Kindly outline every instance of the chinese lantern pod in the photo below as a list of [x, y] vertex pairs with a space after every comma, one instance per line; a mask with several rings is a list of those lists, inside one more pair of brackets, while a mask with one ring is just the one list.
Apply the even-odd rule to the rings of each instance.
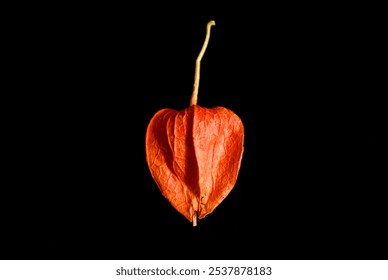
[[180, 111], [165, 109], [158, 111], [151, 120], [147, 130], [146, 139], [146, 155], [151, 174], [164, 197], [170, 202], [172, 206], [194, 224], [197, 215], [200, 220], [212, 212], [224, 199], [235, 185], [240, 167], [243, 152], [244, 130], [241, 120], [235, 113], [225, 107], [204, 108], [197, 105], [193, 105], [188, 108]]
[[236, 182], [241, 163], [244, 146], [244, 128], [241, 120], [232, 110], [219, 106], [211, 108], [206, 108], [196, 105], [199, 82], [199, 65], [209, 38], [210, 27], [216, 24], [212, 21], [207, 24], [207, 33], [204, 45], [196, 62], [194, 89], [189, 107], [180, 111], [169, 109], [162, 109], [155, 114], [148, 125], [146, 135], [146, 159], [152, 176], [164, 197], [169, 201], [172, 206], [196, 226], [198, 219], [202, 219], [213, 211], [225, 198], [233, 188]]

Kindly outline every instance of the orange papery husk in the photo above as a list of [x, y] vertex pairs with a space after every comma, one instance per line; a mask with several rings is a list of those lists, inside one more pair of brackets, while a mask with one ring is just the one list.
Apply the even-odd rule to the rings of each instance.
[[192, 105], [184, 110], [162, 109], [155, 114], [148, 125], [146, 135], [146, 159], [152, 176], [163, 195], [175, 209], [195, 225], [197, 217], [201, 219], [211, 213], [227, 196], [235, 186], [241, 164], [244, 147], [244, 127], [240, 118], [232, 111], [224, 107], [205, 108], [197, 105]]

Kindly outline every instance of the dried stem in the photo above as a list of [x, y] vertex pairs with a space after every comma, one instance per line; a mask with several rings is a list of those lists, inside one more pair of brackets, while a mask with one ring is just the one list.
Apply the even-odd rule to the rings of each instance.
[[198, 90], [200, 77], [200, 62], [202, 58], [207, 47], [210, 36], [210, 32], [211, 26], [215, 26], [215, 21], [211, 21], [207, 23], [207, 28], [205, 40], [202, 48], [196, 60], [195, 74], [194, 79], [194, 85], [192, 95], [190, 102], [190, 106], [192, 105], [196, 105], [197, 103]]

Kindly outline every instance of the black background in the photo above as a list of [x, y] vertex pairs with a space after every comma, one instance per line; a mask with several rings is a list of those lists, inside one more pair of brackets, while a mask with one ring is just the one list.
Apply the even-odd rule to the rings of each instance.
[[[383, 76], [373, 65], [380, 60], [378, 52], [383, 40], [376, 30], [380, 20], [376, 15], [371, 22], [369, 12], [359, 7], [329, 7], [265, 6], [207, 10], [194, 13], [191, 8], [173, 9], [168, 13], [158, 12], [159, 7], [153, 7], [154, 12], [127, 7], [92, 6], [52, 7], [46, 12], [30, 13], [27, 6], [21, 12], [29, 16], [20, 23], [17, 19], [8, 24], [18, 32], [11, 32], [9, 78], [9, 100], [2, 105], [9, 111], [4, 118], [7, 144], [3, 149], [8, 153], [2, 195], [3, 238], [1, 256], [5, 259], [357, 259], [386, 258], [386, 242], [383, 238], [387, 233], [383, 226], [383, 190], [387, 186], [379, 179], [383, 171], [380, 143], [382, 111], [380, 99], [383, 91], [376, 84]], [[205, 107], [222, 106], [232, 110], [242, 119], [245, 129], [245, 147], [239, 177], [233, 190], [214, 212], [195, 227], [175, 210], [161, 194], [151, 176], [145, 160], [145, 134], [148, 123], [158, 110], [165, 108], [180, 110], [188, 107], [193, 85], [195, 60], [203, 44], [207, 23], [214, 20], [209, 44], [202, 61], [198, 104]]]

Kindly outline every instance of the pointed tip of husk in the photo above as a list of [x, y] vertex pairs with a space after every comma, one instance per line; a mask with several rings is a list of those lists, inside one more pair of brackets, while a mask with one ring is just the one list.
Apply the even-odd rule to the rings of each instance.
[[196, 212], [193, 216], [192, 223], [193, 221], [193, 227], [197, 226], [197, 214]]

